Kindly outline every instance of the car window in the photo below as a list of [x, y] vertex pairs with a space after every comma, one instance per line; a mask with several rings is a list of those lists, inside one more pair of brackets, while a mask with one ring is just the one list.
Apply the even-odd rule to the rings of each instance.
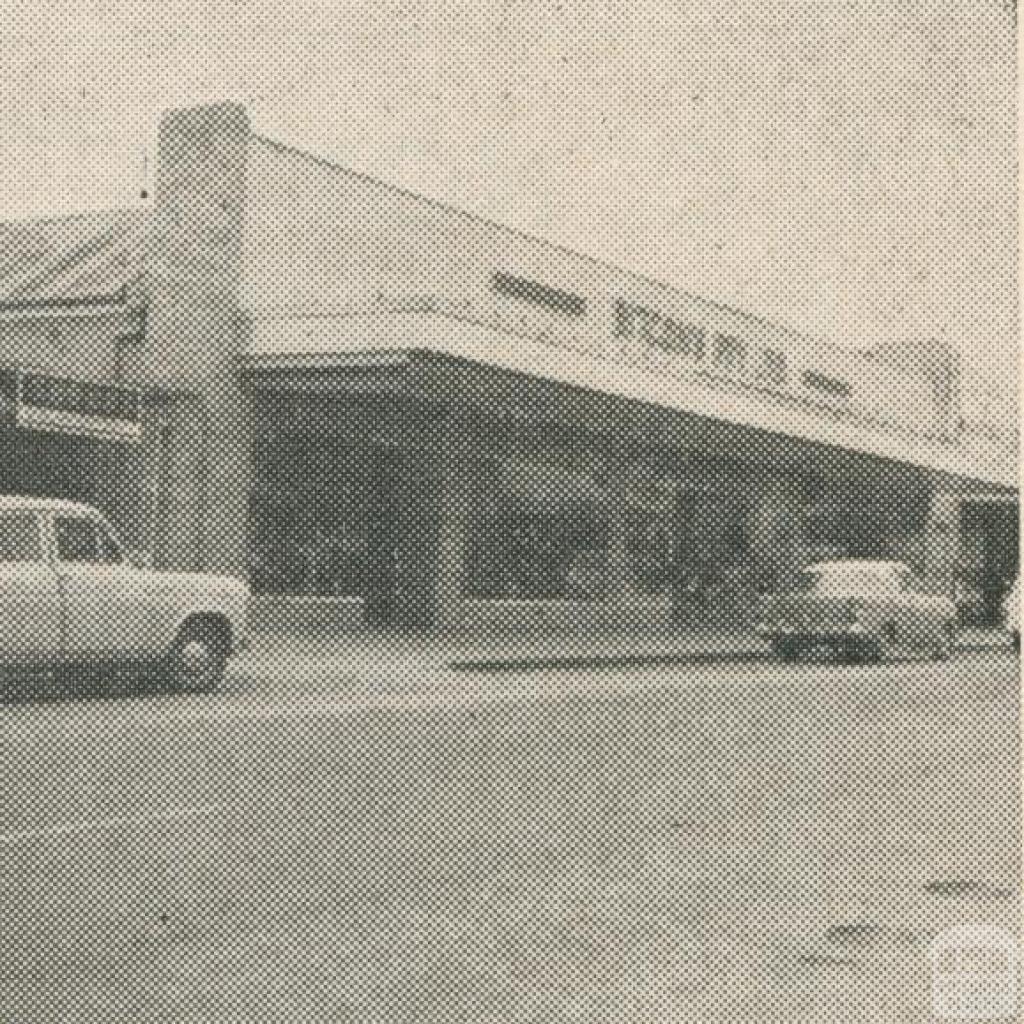
[[38, 516], [31, 512], [11, 512], [0, 514], [0, 563], [16, 563], [36, 561], [40, 560], [42, 556], [39, 528]]
[[111, 565], [123, 562], [123, 552], [120, 544], [108, 528], [102, 523], [97, 523], [96, 526], [101, 560]]
[[58, 556], [61, 561], [83, 563], [107, 564], [121, 562], [121, 552], [115, 541], [101, 525], [92, 519], [81, 517], [60, 516], [55, 519], [55, 528]]
[[58, 556], [61, 561], [70, 562], [101, 562], [98, 534], [94, 523], [86, 518], [58, 517], [55, 521], [55, 528]]

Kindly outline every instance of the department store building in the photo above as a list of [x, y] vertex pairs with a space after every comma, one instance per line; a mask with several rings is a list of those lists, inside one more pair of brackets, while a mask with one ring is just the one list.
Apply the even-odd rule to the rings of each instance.
[[867, 352], [837, 348], [377, 181], [260, 136], [240, 106], [221, 105], [169, 112], [162, 121], [156, 193], [151, 207], [0, 226], [0, 491], [55, 494], [95, 501], [157, 565], [224, 570], [250, 578], [262, 624], [288, 628], [614, 625], [746, 620], [760, 592], [783, 581], [811, 559], [853, 556], [905, 559], [939, 592], [969, 573], [996, 598], [1017, 571], [1017, 445], [976, 444], [962, 429], [958, 362], [946, 347], [892, 343]]

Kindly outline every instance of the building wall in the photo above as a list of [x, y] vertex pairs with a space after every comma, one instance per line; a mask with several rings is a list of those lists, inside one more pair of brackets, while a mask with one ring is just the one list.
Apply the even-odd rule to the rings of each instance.
[[[433, 309], [507, 329], [510, 345], [518, 333], [559, 342], [571, 360], [573, 349], [604, 353], [619, 360], [663, 358], [667, 364], [698, 363], [691, 386], [702, 387], [698, 372], [734, 378], [739, 385], [772, 392], [791, 387], [831, 416], [830, 403], [876, 403], [877, 418], [892, 417], [925, 433], [941, 431], [946, 413], [934, 403], [930, 383], [899, 367], [815, 344], [782, 329], [330, 166], [253, 136], [242, 108], [228, 106], [173, 112], [162, 124], [157, 199], [146, 286], [151, 308], [147, 347], [147, 379], [177, 394], [163, 411], [164, 432], [159, 509], [162, 564], [246, 572], [253, 411], [238, 383], [235, 360], [249, 350], [252, 325], [279, 316], [367, 314]], [[794, 547], [789, 521], [799, 497], [770, 488], [750, 495], [752, 532], [767, 551], [779, 543]], [[464, 544], [458, 535], [459, 503], [450, 518], [447, 485], [430, 490], [439, 505], [438, 561], [456, 573]], [[714, 364], [713, 353], [723, 338], [746, 346], [746, 364], [734, 371]], [[808, 398], [805, 371], [850, 388], [847, 397]], [[767, 380], [758, 369], [766, 351], [785, 354], [789, 384]], [[436, 578], [442, 604], [456, 601], [450, 579]], [[699, 333], [705, 347], [700, 360], [684, 351]]]
[[[707, 377], [718, 377], [834, 411], [853, 412], [915, 432], [944, 437], [950, 427], [949, 396], [938, 391], [927, 374], [885, 360], [838, 348], [426, 200], [253, 136], [249, 145], [242, 305], [257, 316], [327, 312], [335, 314], [440, 308], [501, 328], [510, 328], [576, 350], [636, 359], [694, 373], [693, 386], [707, 386]], [[716, 362], [716, 348], [735, 343], [746, 348], [745, 366], [729, 368]], [[515, 279], [520, 295], [494, 287], [496, 272]], [[775, 379], [767, 362], [781, 356], [787, 361], [785, 382]], [[694, 356], [695, 343], [703, 344], [703, 356]]]
[[0, 310], [0, 366], [20, 366], [60, 376], [104, 382], [115, 382], [120, 367], [126, 377], [134, 372], [141, 357], [139, 345], [128, 340], [137, 336], [140, 327], [138, 309], [124, 307], [106, 312], [85, 314], [48, 309], [39, 313], [15, 309]]

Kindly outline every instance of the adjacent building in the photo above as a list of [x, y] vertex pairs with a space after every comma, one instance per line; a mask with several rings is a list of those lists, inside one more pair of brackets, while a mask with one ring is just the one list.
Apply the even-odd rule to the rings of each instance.
[[744, 617], [757, 596], [811, 558], [851, 555], [905, 558], [937, 589], [950, 591], [967, 570], [993, 602], [1017, 569], [1017, 442], [980, 445], [965, 442], [956, 358], [944, 347], [886, 346], [867, 353], [840, 349], [382, 183], [258, 135], [241, 107], [225, 105], [170, 112], [162, 123], [156, 196], [153, 208], [0, 227], [0, 488], [96, 500], [159, 565], [225, 569], [250, 577], [265, 624], [433, 628], [470, 625], [646, 623]]

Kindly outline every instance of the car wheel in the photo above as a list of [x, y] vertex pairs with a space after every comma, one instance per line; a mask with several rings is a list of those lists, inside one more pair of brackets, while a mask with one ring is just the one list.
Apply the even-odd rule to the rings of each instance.
[[172, 688], [176, 692], [190, 692], [209, 693], [216, 690], [224, 674], [227, 658], [226, 645], [217, 630], [207, 625], [196, 624], [184, 626], [167, 655], [167, 670]]
[[879, 633], [873, 638], [871, 649], [871, 662], [880, 663], [890, 660], [894, 654], [898, 639], [897, 626], [893, 623], [889, 623], [883, 627]]
[[800, 652], [799, 646], [789, 641], [775, 640], [772, 644], [772, 649], [775, 656], [785, 663], [792, 663], [797, 661]]
[[841, 649], [841, 658], [843, 663], [849, 665], [860, 665], [867, 659], [865, 649], [863, 643], [859, 641], [845, 643]]

